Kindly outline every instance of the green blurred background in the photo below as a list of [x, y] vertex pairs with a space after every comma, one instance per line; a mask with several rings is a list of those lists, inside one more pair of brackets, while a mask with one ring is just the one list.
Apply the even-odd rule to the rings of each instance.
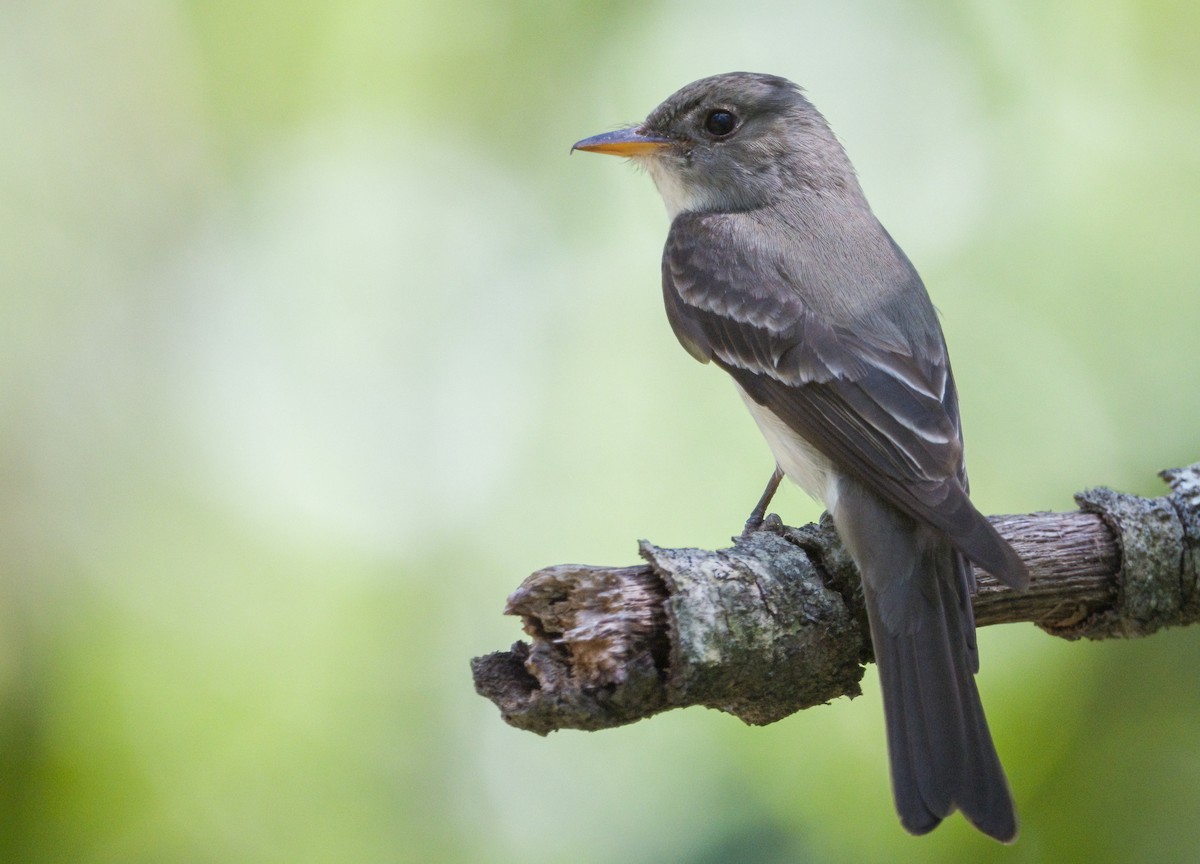
[[[904, 836], [891, 810], [877, 688], [760, 730], [697, 708], [602, 734], [562, 732], [543, 740], [508, 728], [472, 688], [467, 661], [518, 639], [518, 621], [501, 616], [505, 596], [534, 568], [559, 562], [634, 563], [639, 536], [663, 545], [719, 545], [738, 528], [770, 468], [769, 454], [728, 382], [677, 347], [661, 310], [657, 263], [667, 223], [651, 181], [617, 160], [567, 154], [572, 141], [637, 119], [688, 80], [736, 68], [778, 73], [804, 84], [846, 144], [878, 214], [920, 269], [940, 309], [959, 378], [976, 500], [987, 513], [1070, 508], [1072, 492], [1097, 483], [1158, 495], [1157, 470], [1199, 460], [1200, 4], [1179, 2], [728, 2], [547, 0], [74, 2], [0, 3], [0, 477], [0, 860], [16, 862], [421, 862], [1180, 861], [1200, 859], [1200, 628], [1128, 643], [1066, 644], [1025, 625], [986, 630], [981, 687], [1024, 820], [1021, 843], [1001, 849], [955, 819], [922, 841]], [[792, 524], [816, 518], [816, 506], [792, 490], [776, 506]]]

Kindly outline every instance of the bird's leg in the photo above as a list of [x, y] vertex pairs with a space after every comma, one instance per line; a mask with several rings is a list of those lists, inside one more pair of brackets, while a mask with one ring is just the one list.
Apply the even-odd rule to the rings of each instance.
[[759, 500], [746, 521], [743, 535], [747, 535], [761, 528], [765, 518], [767, 509], [779, 486], [784, 476], [783, 471], [777, 466], [771, 476]]

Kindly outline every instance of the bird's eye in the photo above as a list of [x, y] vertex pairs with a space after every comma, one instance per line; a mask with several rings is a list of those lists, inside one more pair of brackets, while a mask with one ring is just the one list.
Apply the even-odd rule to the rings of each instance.
[[715, 137], [724, 137], [733, 132], [737, 124], [737, 117], [728, 110], [719, 109], [710, 112], [704, 122], [704, 127], [707, 132]]

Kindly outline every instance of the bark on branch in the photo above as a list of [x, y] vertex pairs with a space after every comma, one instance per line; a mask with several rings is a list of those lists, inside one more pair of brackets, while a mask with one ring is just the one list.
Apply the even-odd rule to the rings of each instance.
[[[623, 725], [668, 709], [699, 704], [731, 713], [751, 724], [765, 724], [842, 695], [855, 696], [871, 649], [857, 573], [826, 515], [820, 523], [792, 529], [771, 516], [765, 528], [721, 550], [663, 549], [641, 541], [642, 565], [626, 567], [559, 565], [534, 572], [509, 598], [505, 613], [520, 616], [531, 641], [471, 661], [477, 691], [496, 703], [508, 724], [544, 735], [561, 727], [592, 730]], [[1164, 627], [1188, 625], [1200, 619], [1200, 462], [1189, 467], [1160, 473], [1173, 490], [1166, 497], [1146, 499], [1099, 488], [1077, 494], [1078, 512], [992, 517], [992, 522], [1028, 565], [1033, 578], [1029, 590], [1017, 594], [980, 571], [974, 605], [978, 625], [1027, 621], [1066, 639], [1146, 636]]]

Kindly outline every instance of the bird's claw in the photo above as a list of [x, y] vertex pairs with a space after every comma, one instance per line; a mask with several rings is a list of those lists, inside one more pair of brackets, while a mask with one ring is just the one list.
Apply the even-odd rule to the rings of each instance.
[[746, 521], [744, 528], [741, 534], [732, 538], [734, 541], [745, 540], [755, 533], [762, 530], [776, 531], [784, 525], [778, 515], [773, 513], [767, 515], [754, 511]]

